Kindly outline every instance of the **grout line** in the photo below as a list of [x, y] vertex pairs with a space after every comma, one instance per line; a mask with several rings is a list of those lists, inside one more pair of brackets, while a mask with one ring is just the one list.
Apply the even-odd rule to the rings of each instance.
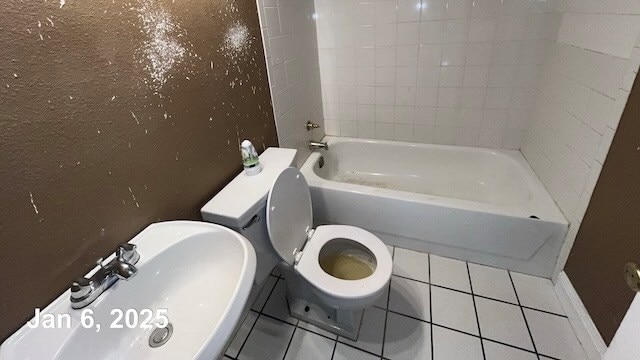
[[428, 255], [427, 260], [428, 258], [428, 268], [429, 290], [429, 304], [430, 316], [429, 314], [430, 322], [430, 338], [431, 360], [434, 360], [434, 353], [433, 330], [433, 311], [432, 300], [431, 267], [431, 261], [430, 254], [426, 254]]
[[[487, 338], [483, 338], [483, 341], [487, 341], [492, 342], [498, 344], [516, 349], [527, 352], [531, 354], [538, 355], [535, 351], [528, 349], [520, 347], [506, 343], [496, 340]], [[550, 357], [551, 359], [558, 360], [560, 360], [552, 357]]]
[[[238, 351], [237, 357], [238, 356], [240, 355], [250, 336], [252, 332], [260, 317], [261, 316], [263, 315], [272, 318], [274, 318], [262, 313], [262, 311], [266, 305], [268, 301], [272, 295], [280, 278], [280, 276], [276, 277], [276, 281], [273, 286], [259, 312], [258, 313], [257, 311], [258, 315], [245, 339], [244, 339], [243, 343]], [[252, 311], [256, 312], [255, 310], [251, 309], [251, 307], [250, 306], [250, 311]], [[272, 277], [272, 274], [268, 275]], [[277, 319], [275, 320], [282, 321], [278, 319]], [[262, 292], [262, 288], [261, 291], [259, 292]]]
[[483, 358], [486, 360], [486, 355], [484, 347], [484, 344], [482, 340], [483, 339], [480, 325], [476, 302], [473, 291], [473, 285], [470, 273], [469, 265], [468, 262], [464, 262], [467, 269], [467, 271], [470, 287], [471, 295], [473, 303], [475, 316], [478, 329], [478, 333], [480, 340], [482, 350]]
[[390, 313], [403, 316], [409, 318], [422, 322], [426, 323], [430, 323], [430, 321], [422, 319], [409, 315], [401, 313], [397, 311], [392, 310], [388, 310]]
[[236, 356], [236, 358], [240, 355], [246, 344], [251, 334], [261, 315], [261, 314], [258, 313], [258, 315], [256, 318], [256, 319], [252, 325], [250, 330], [247, 335], [247, 336], [244, 340]]
[[[333, 341], [337, 341], [337, 335], [336, 338], [329, 337], [325, 335], [315, 331], [309, 329], [303, 328], [299, 326], [300, 322], [300, 320], [297, 326], [296, 324], [296, 327], [307, 332], [309, 332], [313, 334], [321, 336], [325, 338]], [[312, 325], [314, 324], [306, 323]]]
[[284, 360], [286, 357], [288, 351], [291, 345], [293, 338], [295, 334], [298, 329], [296, 325], [287, 345], [287, 347], [283, 355], [282, 359]]
[[[436, 323], [431, 323], [428, 321], [411, 316], [404, 314], [391, 310], [388, 312], [395, 314], [412, 319], [418, 321], [430, 324], [434, 327], [438, 327], [476, 338], [483, 340], [489, 341], [513, 348], [531, 353], [536, 354], [533, 350], [523, 348], [513, 345], [496, 340], [484, 337], [480, 339], [480, 336], [476, 334], [470, 333], [444, 325]], [[553, 359], [555, 359], [547, 355], [543, 355]]]
[[393, 276], [404, 279], [410, 280], [424, 284], [428, 284], [434, 287], [440, 288], [457, 292], [470, 295], [477, 297], [495, 301], [512, 305], [516, 306], [520, 306], [524, 308], [537, 311], [564, 318], [568, 318], [568, 316], [544, 310], [522, 305], [508, 301], [482, 295], [474, 294], [465, 291], [436, 284], [431, 284], [431, 283], [403, 276], [394, 274], [391, 275]]
[[[427, 282], [420, 280], [415, 279], [400, 275], [394, 274], [391, 275], [400, 278], [414, 281], [419, 282], [425, 284], [430, 284], [430, 282]], [[438, 286], [436, 285], [435, 285], [433, 286]]]
[[337, 345], [337, 338], [334, 342], [333, 350], [332, 351], [331, 356], [331, 360], [335, 359], [334, 358]]
[[[335, 341], [334, 352], [335, 354], [335, 345], [339, 343], [380, 358], [384, 360], [388, 359], [381, 354], [377, 354], [339, 340], [340, 338], [335, 339], [308, 329], [300, 328], [300, 321], [295, 325], [264, 313], [258, 313], [254, 310], [249, 310], [258, 314], [258, 317], [254, 323], [238, 354], [240, 354], [248, 339], [260, 316], [263, 316], [301, 329], [318, 335], [331, 340]], [[481, 341], [485, 340], [489, 341], [520, 350], [538, 355], [537, 352], [492, 339], [486, 338], [482, 338], [478, 335], [470, 333], [443, 325], [434, 323], [389, 309], [383, 309], [378, 306], [374, 307], [387, 311], [387, 313], [392, 313], [426, 323], [431, 324], [431, 329], [435, 326], [477, 338]], [[553, 360], [560, 360], [551, 356], [543, 355]]]
[[521, 305], [522, 308], [539, 312], [545, 313], [551, 315], [568, 319], [568, 317], [567, 315], [563, 315], [556, 313], [548, 311], [530, 307], [528, 306]]
[[[274, 291], [280, 278], [270, 274], [270, 276], [274, 276], [276, 280], [275, 280], [274, 284], [269, 293], [269, 294], [262, 305], [259, 311], [257, 312], [262, 313]], [[261, 290], [261, 293], [264, 288], [265, 284]], [[260, 294], [260, 292], [258, 295], [259, 298]]]
[[521, 304], [517, 290], [511, 274], [511, 271], [508, 271], [509, 277], [513, 287], [522, 315], [533, 345], [534, 350], [538, 359], [539, 360], [540, 360], [540, 354], [538, 353], [536, 345], [525, 314], [524, 309]]
[[[385, 307], [385, 316], [383, 328], [382, 346], [381, 349], [380, 358], [383, 359], [385, 345], [386, 339], [386, 334], [387, 322], [389, 310], [388, 311], [389, 305], [390, 296], [391, 288], [391, 283], [392, 279], [390, 277], [388, 286], [387, 297]], [[395, 246], [394, 248], [393, 246], [391, 255], [392, 259], [392, 265], [395, 252]], [[364, 309], [363, 311], [363, 316], [364, 314]]]
[[[551, 312], [521, 305], [510, 270], [508, 273], [516, 296], [517, 304], [502, 300], [474, 294], [468, 263], [466, 263], [471, 289], [471, 294], [473, 299], [476, 318], [478, 326], [478, 335], [469, 333], [443, 325], [433, 323], [432, 300], [431, 287], [437, 287], [467, 294], [467, 292], [438, 285], [431, 283], [431, 264], [430, 253], [429, 256], [428, 272], [430, 281], [426, 282], [406, 277], [393, 274], [391, 275], [401, 278], [423, 283], [429, 285], [430, 319], [428, 321], [394, 311], [389, 309], [389, 304], [391, 288], [391, 281], [388, 286], [388, 290], [386, 307], [373, 306], [385, 311], [385, 324], [383, 330], [382, 350], [380, 354], [376, 354], [372, 352], [344, 342], [339, 340], [340, 337], [332, 338], [318, 332], [300, 327], [301, 322], [297, 318], [295, 325], [262, 312], [273, 293], [279, 280], [287, 281], [281, 275], [277, 276], [270, 274], [276, 281], [262, 307], [259, 312], [252, 309], [249, 311], [256, 313], [257, 317], [238, 352], [239, 357], [259, 319], [262, 316], [293, 326], [294, 330], [289, 341], [284, 357], [286, 355], [291, 345], [294, 335], [298, 328], [334, 341], [334, 345], [331, 357], [333, 359], [338, 343], [342, 344], [374, 356], [384, 360], [388, 360], [383, 356], [386, 339], [386, 329], [388, 314], [392, 313], [430, 324], [431, 348], [431, 359], [434, 356], [433, 331], [434, 326], [450, 330], [480, 339], [484, 357], [486, 358], [484, 347], [485, 340], [530, 353], [535, 354], [540, 360], [540, 356], [544, 356], [554, 360], [560, 360], [555, 357], [538, 353], [535, 343], [523, 309], [528, 309], [566, 318], [567, 316], [558, 314]], [[475, 298], [477, 297], [500, 302], [520, 307], [528, 331], [533, 345], [534, 351], [495, 340], [482, 337], [480, 327]], [[225, 358], [234, 359], [233, 357], [225, 354]], [[392, 259], [395, 253], [395, 246], [392, 253]]]
[[285, 323], [294, 327], [297, 327], [297, 323], [295, 324], [289, 322], [278, 318], [268, 314], [264, 313], [260, 313], [260, 315], [265, 317]]

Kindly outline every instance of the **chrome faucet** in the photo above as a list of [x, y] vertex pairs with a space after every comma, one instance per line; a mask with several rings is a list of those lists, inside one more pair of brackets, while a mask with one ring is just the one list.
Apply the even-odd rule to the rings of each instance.
[[72, 308], [79, 309], [89, 305], [116, 282], [120, 279], [124, 280], [128, 280], [137, 274], [137, 268], [133, 265], [138, 262], [140, 256], [136, 250], [136, 245], [127, 243], [118, 246], [115, 258], [105, 265], [103, 263], [103, 258], [99, 259], [97, 263], [100, 267], [91, 278], [82, 277], [74, 281], [70, 289], [71, 293], [70, 298]]
[[316, 150], [320, 149], [329, 150], [329, 145], [325, 142], [318, 142], [310, 141], [309, 144], [309, 149], [313, 151]]

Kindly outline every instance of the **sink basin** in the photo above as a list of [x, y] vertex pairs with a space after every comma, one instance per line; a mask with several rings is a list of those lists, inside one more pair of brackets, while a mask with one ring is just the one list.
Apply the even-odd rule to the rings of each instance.
[[[140, 259], [136, 265], [138, 269], [137, 275], [127, 281], [119, 280], [92, 303], [84, 308], [75, 310], [71, 308], [69, 289], [40, 313], [40, 326], [32, 328], [26, 324], [0, 346], [0, 359], [215, 359], [221, 356], [243, 312], [255, 275], [256, 257], [252, 245], [240, 234], [219, 225], [188, 221], [175, 221], [151, 224], [129, 242], [136, 244]], [[174, 330], [165, 344], [157, 347], [150, 347], [150, 335], [163, 340], [164, 315]], [[44, 319], [52, 315], [62, 320], [53, 322], [56, 328], [44, 328]], [[69, 316], [69, 328], [62, 318]], [[123, 328], [111, 328], [114, 321]], [[120, 309], [124, 315], [117, 321]], [[85, 311], [85, 326], [81, 321]], [[96, 322], [91, 327], [89, 317]]]

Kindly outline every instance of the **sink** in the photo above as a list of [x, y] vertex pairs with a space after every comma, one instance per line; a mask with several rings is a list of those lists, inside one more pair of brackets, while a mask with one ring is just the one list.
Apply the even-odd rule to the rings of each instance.
[[[13, 359], [215, 359], [221, 356], [243, 313], [255, 275], [256, 259], [254, 250], [249, 241], [239, 234], [219, 225], [189, 221], [174, 221], [151, 224], [129, 242], [136, 244], [140, 259], [136, 265], [138, 271], [136, 276], [127, 281], [119, 280], [92, 303], [81, 309], [71, 309], [69, 289], [40, 313], [40, 326], [32, 328], [26, 324], [0, 346], [0, 360]], [[54, 314], [53, 328], [44, 328], [44, 319], [51, 319]], [[173, 330], [169, 336], [163, 323], [167, 319]], [[166, 341], [162, 346], [150, 347], [150, 336], [155, 339], [154, 345]], [[113, 321], [123, 328], [112, 328]], [[117, 320], [120, 310], [123, 318]], [[88, 275], [98, 271], [96, 267]], [[85, 313], [84, 326], [81, 321]], [[91, 327], [90, 320], [96, 321]]]

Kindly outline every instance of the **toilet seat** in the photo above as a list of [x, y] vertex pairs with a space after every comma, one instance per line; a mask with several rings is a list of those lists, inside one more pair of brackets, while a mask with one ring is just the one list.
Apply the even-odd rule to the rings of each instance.
[[[267, 227], [271, 243], [280, 257], [291, 266], [304, 278], [326, 296], [343, 301], [369, 298], [383, 290], [391, 276], [392, 264], [391, 256], [383, 242], [373, 234], [358, 227], [342, 225], [325, 225], [312, 229], [312, 211], [310, 191], [305, 178], [299, 170], [290, 166], [278, 176], [269, 193], [267, 201]], [[323, 246], [333, 239], [347, 239], [358, 243], [367, 248], [376, 259], [376, 267], [371, 275], [358, 280], [346, 280], [335, 277], [325, 272], [320, 266], [319, 255]]]
[[[303, 254], [295, 267], [301, 276], [327, 295], [344, 300], [355, 300], [368, 297], [385, 287], [390, 277], [392, 269], [392, 260], [386, 245], [372, 233], [358, 227], [343, 225], [325, 225], [317, 227], [304, 249]], [[345, 280], [332, 276], [322, 269], [318, 260], [321, 249], [331, 240], [340, 238], [352, 240], [366, 247], [376, 259], [376, 267], [370, 276], [357, 280]]]

